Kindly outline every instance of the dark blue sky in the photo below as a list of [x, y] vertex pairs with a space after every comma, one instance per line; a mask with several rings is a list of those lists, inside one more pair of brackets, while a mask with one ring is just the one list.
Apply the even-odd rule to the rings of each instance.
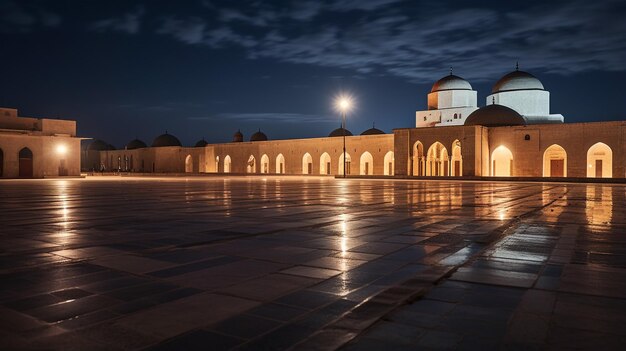
[[455, 73], [469, 80], [478, 92], [481, 106], [496, 80], [520, 63], [520, 68], [538, 76], [551, 93], [551, 111], [564, 114], [566, 122], [625, 120], [626, 42], [626, 3], [622, 1], [413, 1], [409, 0], [271, 1], [122, 1], [69, 0], [39, 1], [0, 0], [0, 106], [18, 108], [23, 116], [77, 119], [80, 136], [101, 138], [119, 147], [137, 136], [149, 144], [155, 136], [167, 130], [189, 146], [204, 137], [210, 142], [228, 141], [239, 127], [247, 138], [260, 127], [272, 139], [323, 136], [340, 124], [331, 100], [344, 90], [356, 97], [357, 108], [348, 118], [348, 128], [357, 134], [373, 125], [388, 132], [393, 128], [414, 126], [414, 111], [426, 108], [426, 96], [433, 82], [447, 74], [451, 65]]

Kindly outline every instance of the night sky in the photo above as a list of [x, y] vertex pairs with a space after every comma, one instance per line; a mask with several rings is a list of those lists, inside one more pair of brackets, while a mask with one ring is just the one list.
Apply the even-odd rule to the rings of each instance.
[[551, 112], [564, 114], [566, 122], [626, 120], [626, 1], [405, 1], [383, 0], [299, 1], [66, 1], [0, 0], [0, 106], [18, 108], [23, 116], [74, 119], [78, 121], [79, 136], [100, 138], [121, 148], [135, 136], [150, 144], [153, 138], [166, 130], [190, 146], [203, 137], [210, 142], [230, 141], [234, 132], [240, 128], [246, 138], [260, 128], [272, 139], [325, 136], [341, 122], [333, 107], [333, 97], [347, 91], [356, 98], [357, 109], [348, 116], [348, 128], [356, 135], [374, 124], [388, 133], [394, 128], [414, 126], [415, 111], [426, 109], [426, 95], [434, 82], [453, 69], [455, 74], [468, 79], [478, 93], [480, 107], [498, 78], [514, 69], [517, 60], [521, 69], [536, 75], [551, 93]]

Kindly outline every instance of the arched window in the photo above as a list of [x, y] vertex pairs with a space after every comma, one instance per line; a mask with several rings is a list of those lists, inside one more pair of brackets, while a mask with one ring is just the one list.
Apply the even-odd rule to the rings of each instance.
[[247, 173], [256, 173], [256, 160], [254, 156], [252, 155], [250, 155], [248, 160], [247, 163], [247, 169], [246, 167]]
[[19, 169], [18, 173], [20, 178], [33, 178], [33, 153], [29, 148], [25, 147], [19, 151], [18, 155], [19, 159]]
[[393, 151], [390, 151], [385, 154], [384, 159], [384, 175], [386, 175], [390, 176], [394, 175], [394, 163], [395, 163], [394, 159], [394, 155]]
[[543, 177], [567, 177], [567, 156], [566, 152], [564, 148], [557, 144], [553, 144], [545, 150], [543, 157]]
[[512, 176], [513, 164], [513, 156], [511, 151], [507, 147], [503, 146], [499, 146], [492, 152], [491, 161], [492, 170], [491, 172], [492, 176], [507, 177]]
[[269, 173], [269, 157], [265, 154], [263, 154], [261, 158], [261, 173], [265, 173], [265, 174]]
[[372, 175], [373, 173], [373, 159], [372, 154], [366, 151], [361, 155], [360, 160], [360, 175]]
[[304, 154], [302, 160], [302, 174], [312, 174], [312, 168], [313, 164], [312, 157], [308, 152]]
[[462, 176], [462, 163], [461, 144], [459, 140], [455, 140], [452, 145], [452, 159], [451, 161], [452, 163], [451, 168], [452, 166], [451, 172], [452, 176]]
[[232, 163], [231, 158], [228, 154], [224, 159], [224, 173], [230, 173], [232, 172], [231, 167]]
[[426, 165], [426, 176], [449, 176], [449, 157], [446, 149], [441, 142], [435, 142], [429, 149], [427, 154]]
[[604, 178], [612, 178], [612, 149], [607, 145], [601, 142], [598, 142], [589, 148], [587, 155], [587, 177]]
[[193, 172], [193, 160], [191, 155], [187, 155], [185, 159], [185, 171], [186, 173], [190, 173]]
[[276, 174], [284, 174], [285, 172], [285, 159], [282, 153], [276, 157]]
[[425, 176], [425, 163], [426, 161], [424, 155], [424, 148], [423, 144], [418, 140], [413, 147], [413, 176]]
[[325, 152], [321, 155], [320, 160], [320, 174], [325, 175], [330, 175], [331, 173], [331, 160], [330, 155], [326, 152]]

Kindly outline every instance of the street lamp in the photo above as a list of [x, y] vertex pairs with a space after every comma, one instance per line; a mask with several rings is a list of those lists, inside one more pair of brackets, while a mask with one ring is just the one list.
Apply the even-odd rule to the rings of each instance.
[[56, 147], [56, 152], [60, 155], [65, 155], [67, 152], [67, 147], [65, 145], [61, 144]]
[[346, 118], [346, 114], [353, 106], [351, 97], [344, 95], [342, 95], [337, 98], [336, 103], [336, 107], [340, 112], [342, 116], [342, 123], [343, 145], [343, 177], [346, 178]]

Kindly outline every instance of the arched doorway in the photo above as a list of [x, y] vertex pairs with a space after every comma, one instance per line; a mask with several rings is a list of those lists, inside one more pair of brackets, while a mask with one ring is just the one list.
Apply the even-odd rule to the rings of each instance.
[[447, 151], [443, 144], [439, 142], [435, 142], [429, 149], [427, 154], [426, 165], [426, 176], [449, 176], [449, 159]]
[[491, 172], [492, 176], [507, 177], [512, 176], [513, 164], [513, 156], [511, 151], [507, 147], [503, 146], [498, 146], [492, 153], [491, 160]]
[[425, 165], [424, 148], [423, 144], [418, 140], [413, 147], [413, 166], [412, 175], [417, 176], [425, 176]]
[[462, 170], [462, 163], [461, 144], [459, 140], [455, 140], [452, 145], [451, 175], [457, 177], [458, 177], [463, 175]]
[[224, 173], [231, 173], [231, 167], [232, 163], [231, 158], [228, 154], [224, 159]]
[[302, 174], [312, 174], [312, 165], [313, 165], [312, 161], [312, 157], [308, 152], [304, 154], [302, 160]]
[[256, 160], [254, 156], [252, 155], [250, 155], [248, 160], [247, 163], [247, 173], [256, 173]]
[[261, 173], [267, 174], [268, 172], [269, 174], [269, 158], [265, 153], [261, 158]]
[[[338, 170], [337, 174], [342, 175], [344, 175], [344, 154], [342, 153], [339, 158], [338, 165]], [[351, 174], [350, 170], [351, 164], [351, 157], [349, 153], [346, 153], [346, 157], [345, 158], [346, 160], [345, 165], [346, 171], [346, 175], [350, 175]]]
[[371, 154], [367, 151], [366, 151], [361, 155], [360, 160], [360, 175], [372, 175], [373, 173], [373, 158]]
[[185, 159], [185, 171], [186, 173], [190, 173], [193, 172], [193, 160], [191, 155], [187, 155]]
[[394, 169], [395, 163], [394, 158], [394, 154], [391, 150], [385, 154], [384, 159], [384, 175], [388, 175], [390, 176], [394, 175]]
[[220, 165], [220, 157], [218, 156], [216, 156], [215, 163], [215, 172], [218, 173], [220, 169], [219, 167]]
[[279, 154], [276, 158], [276, 173], [279, 174], [284, 174], [285, 172], [285, 159], [283, 155], [284, 154]]
[[321, 155], [320, 160], [320, 174], [325, 175], [330, 175], [331, 173], [331, 160], [330, 155], [326, 152], [325, 152]]
[[25, 147], [19, 151], [19, 178], [33, 178], [33, 153], [29, 148]]
[[545, 150], [543, 157], [543, 177], [567, 177], [567, 156], [566, 152], [564, 148], [557, 144], [553, 144]]
[[607, 145], [601, 142], [598, 142], [589, 148], [587, 155], [587, 177], [604, 178], [612, 178], [612, 149]]
[[3, 150], [1, 148], [0, 151], [0, 177], [4, 176], [3, 175], [4, 158]]

